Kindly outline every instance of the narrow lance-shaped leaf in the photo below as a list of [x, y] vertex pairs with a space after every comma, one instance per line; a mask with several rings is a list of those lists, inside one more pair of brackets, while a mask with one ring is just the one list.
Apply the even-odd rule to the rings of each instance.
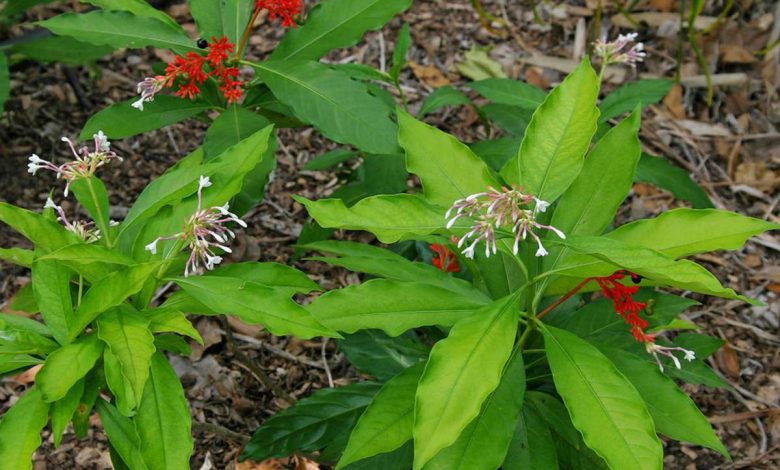
[[62, 399], [75, 384], [91, 370], [103, 351], [103, 345], [99, 340], [96, 335], [92, 334], [60, 348], [49, 355], [44, 365], [36, 376], [36, 383], [43, 400], [51, 402]]
[[406, 63], [406, 56], [411, 43], [410, 28], [408, 23], [405, 23], [399, 32], [393, 52], [393, 61], [392, 66], [388, 72], [391, 78], [396, 82], [398, 82], [400, 73]]
[[356, 44], [365, 32], [380, 29], [394, 16], [406, 10], [411, 5], [411, 0], [329, 0], [319, 4], [309, 12], [305, 24], [300, 27], [289, 29], [272, 54], [270, 59], [279, 60], [301, 59], [318, 60], [332, 49], [346, 47]]
[[81, 242], [80, 238], [72, 232], [68, 231], [61, 225], [37, 213], [20, 208], [4, 202], [0, 202], [0, 221], [8, 225], [33, 243], [37, 249], [47, 252], [75, 243]]
[[506, 470], [523, 470], [527, 469], [550, 470], [557, 470], [559, 466], [553, 437], [549, 427], [534, 408], [526, 404], [519, 419], [502, 468]]
[[544, 91], [537, 87], [521, 81], [503, 78], [489, 78], [469, 83], [467, 86], [476, 91], [481, 95], [495, 103], [513, 106], [533, 110], [537, 108], [545, 99], [546, 95]]
[[69, 340], [69, 321], [73, 315], [73, 302], [71, 296], [70, 282], [71, 274], [70, 270], [58, 261], [38, 259], [33, 263], [32, 278], [32, 285], [35, 301], [51, 333], [60, 344], [67, 344]]
[[148, 470], [141, 453], [140, 440], [134, 424], [132, 420], [124, 416], [112, 405], [102, 399], [98, 399], [96, 407], [102, 424], [109, 441], [114, 450], [121, 458], [131, 470]]
[[416, 397], [414, 434], [415, 450], [414, 469], [421, 469], [440, 451], [454, 443], [470, 422], [477, 417], [484, 401], [498, 386], [504, 366], [511, 354], [517, 324], [519, 292], [496, 301], [453, 326], [447, 338], [437, 343], [432, 350], [423, 375], [418, 386]]
[[398, 109], [399, 130], [398, 139], [406, 154], [406, 163], [408, 171], [418, 176], [421, 181], [426, 199], [434, 204], [448, 208], [455, 200], [486, 191], [488, 186], [499, 187], [497, 181], [492, 177], [486, 164], [465, 145], [458, 141], [455, 137], [415, 119], [405, 111]]
[[415, 394], [418, 382], [426, 365], [421, 363], [407, 369], [387, 382], [377, 394], [361, 416], [351, 433], [348, 443], [336, 468], [341, 469], [352, 463], [381, 453], [390, 452], [399, 448], [412, 438], [412, 431], [414, 423], [414, 416]]
[[181, 30], [181, 28], [175, 20], [160, 10], [152, 6], [144, 0], [85, 0], [85, 2], [99, 7], [104, 10], [125, 11], [132, 13], [137, 16], [142, 16], [155, 18], [168, 24], [174, 28]]
[[49, 404], [43, 401], [38, 388], [34, 387], [26, 392], [4, 415], [0, 425], [0, 460], [4, 468], [19, 470], [32, 470], [32, 456], [41, 443], [40, 433], [47, 424]]
[[607, 461], [611, 468], [623, 468], [660, 470], [663, 465], [663, 448], [656, 434], [652, 419], [640, 395], [627, 379], [616, 369], [614, 365], [593, 346], [569, 332], [549, 326], [543, 326], [542, 330], [548, 359], [557, 391], [563, 399], [574, 425], [581, 433], [587, 445]]
[[363, 373], [374, 376], [381, 381], [385, 381], [428, 358], [429, 348], [421, 343], [413, 331], [393, 338], [382, 331], [367, 329], [346, 336], [337, 342], [338, 348], [347, 358], [350, 364]]
[[101, 238], [105, 240], [110, 240], [109, 200], [107, 191], [102, 181], [94, 175], [87, 178], [78, 178], [71, 182], [70, 189], [79, 202], [86, 210], [90, 216], [95, 222], [96, 227], [100, 230]]
[[65, 397], [53, 403], [51, 409], [51, 419], [52, 437], [55, 447], [59, 447], [66, 427], [73, 417], [79, 404], [84, 391], [84, 384], [85, 378], [77, 382], [68, 392]]
[[480, 413], [461, 434], [452, 446], [448, 447], [435, 456], [424, 468], [428, 470], [494, 470], [501, 466], [513, 437], [522, 408], [526, 384], [525, 366], [520, 349], [515, 349], [504, 370], [499, 385], [483, 404]]
[[577, 176], [583, 165], [583, 157], [596, 130], [599, 112], [595, 104], [599, 89], [598, 79], [589, 62], [586, 58], [561, 84], [548, 94], [544, 102], [537, 108], [527, 129], [517, 156], [508, 162], [501, 171], [502, 176], [509, 182], [519, 184], [528, 192], [548, 202], [552, 202], [564, 192]]
[[649, 105], [657, 103], [664, 98], [674, 84], [674, 81], [665, 79], [648, 79], [627, 83], [608, 94], [599, 105], [601, 114], [598, 122], [605, 122], [625, 112], [630, 111], [638, 106], [645, 107]]
[[158, 352], [153, 355], [151, 362], [151, 370], [135, 420], [140, 439], [141, 452], [149, 470], [164, 470], [188, 467], [193, 447], [191, 432], [191, 416], [182, 386], [175, 372], [162, 353]]

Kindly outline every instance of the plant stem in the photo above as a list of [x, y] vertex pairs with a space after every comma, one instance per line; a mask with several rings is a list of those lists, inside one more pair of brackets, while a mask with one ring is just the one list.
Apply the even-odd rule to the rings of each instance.
[[77, 302], [77, 307], [80, 306], [82, 300], [83, 290], [83, 276], [79, 275], [78, 293]]
[[256, 8], [249, 20], [246, 26], [241, 38], [234, 58], [236, 61], [240, 60], [243, 54], [245, 47], [254, 24], [261, 10], [262, 9]]
[[518, 341], [517, 346], [520, 350], [522, 350], [529, 337], [531, 332], [536, 329], [536, 322], [530, 322], [525, 329], [522, 334]]
[[578, 284], [571, 290], [561, 297], [539, 313], [535, 318], [540, 319], [545, 315], [577, 293], [583, 286], [589, 282], [593, 278], [586, 278]]

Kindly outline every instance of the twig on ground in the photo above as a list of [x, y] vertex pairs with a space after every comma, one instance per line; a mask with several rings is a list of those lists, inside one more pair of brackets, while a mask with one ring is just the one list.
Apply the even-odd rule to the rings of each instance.
[[197, 433], [202, 434], [209, 433], [214, 434], [222, 438], [236, 442], [243, 445], [250, 440], [250, 436], [232, 431], [222, 426], [213, 423], [193, 421], [192, 426], [192, 430]]

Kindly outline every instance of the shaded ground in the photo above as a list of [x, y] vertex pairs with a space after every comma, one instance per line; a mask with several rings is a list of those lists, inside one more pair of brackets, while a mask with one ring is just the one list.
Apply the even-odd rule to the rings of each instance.
[[[780, 27], [780, 8], [770, 2], [740, 1], [704, 44], [704, 53], [713, 72], [724, 75], [737, 86], [716, 89], [712, 107], [705, 104], [706, 89], [691, 85], [673, 90], [662, 105], [650, 107], [643, 116], [642, 142], [647, 152], [664, 156], [684, 168], [703, 185], [717, 206], [777, 222], [780, 151], [777, 49], [758, 59], [750, 53], [764, 48]], [[730, 391], [691, 386], [685, 387], [712, 422], [735, 460], [731, 465], [709, 450], [667, 443], [667, 469], [778, 468], [780, 437], [780, 362], [778, 329], [780, 280], [778, 236], [768, 236], [749, 242], [742, 251], [698, 257], [727, 285], [765, 302], [769, 307], [751, 307], [738, 302], [710, 299], [685, 314], [706, 332], [729, 342], [716, 356], [713, 365], [735, 388]], [[337, 385], [356, 378], [333, 344], [272, 337], [255, 328], [233, 323], [234, 343], [227, 341], [220, 323], [204, 318], [197, 321], [208, 347], [195, 349], [192, 358], [173, 361], [187, 389], [195, 421], [211, 423], [219, 427], [196, 426], [196, 454], [192, 468], [231, 468], [241, 442], [266, 418], [286, 405], [266, 389], [250, 369], [259, 366], [293, 396], [306, 396], [314, 389], [329, 386], [328, 371]], [[535, 23], [526, 2], [484, 2], [485, 8], [512, 25], [498, 28], [505, 38], [484, 30], [467, 1], [417, 1], [402, 20], [411, 23], [413, 44], [402, 80], [413, 111], [434, 87], [450, 82], [459, 87], [468, 80], [458, 74], [455, 65], [473, 45], [492, 46], [491, 55], [510, 77], [523, 79], [548, 89], [559, 82], [569, 61], [550, 62], [549, 58], [575, 60], [582, 55], [593, 19], [596, 1], [540, 6], [541, 24]], [[97, 64], [97, 70], [73, 69], [89, 104], [80, 103], [62, 67], [27, 63], [12, 68], [12, 92], [0, 130], [0, 199], [37, 211], [43, 204], [54, 180], [47, 172], [31, 178], [26, 172], [26, 159], [32, 151], [47, 159], [66, 156], [60, 136], [76, 137], [88, 116], [110, 103], [133, 96], [134, 83], [150, 73], [149, 64], [157, 59], [153, 51], [119, 51]], [[268, 189], [267, 200], [248, 216], [249, 228], [240, 235], [236, 258], [288, 262], [306, 212], [290, 198], [291, 193], [318, 198], [332, 190], [339, 177], [336, 173], [300, 173], [301, 164], [333, 146], [313, 131], [280, 130], [279, 166]], [[114, 143], [126, 161], [106, 167], [101, 175], [109, 188], [113, 217], [120, 218], [147, 182], [201, 143], [205, 125], [192, 121]], [[648, 46], [649, 58], [635, 73], [629, 69], [616, 82], [634, 79], [637, 74], [672, 77], [676, 67], [675, 21], [666, 21], [657, 13], [677, 2], [654, 0], [639, 34]], [[56, 451], [45, 439], [34, 468], [109, 468], [103, 434], [95, 427], [87, 440], [77, 442], [70, 433]], [[379, 67], [383, 58], [388, 61], [401, 19], [396, 19], [380, 32], [367, 34], [361, 43], [328, 59], [357, 61]], [[667, 193], [645, 185], [636, 185], [617, 221], [621, 223], [683, 205]], [[430, 115], [426, 120], [469, 141], [486, 137], [467, 108], [448, 108]], [[294, 263], [327, 289], [359, 281], [358, 276], [310, 262]], [[7, 300], [30, 279], [27, 271], [2, 263], [0, 267], [0, 301]], [[0, 401], [5, 409], [31, 383], [30, 375], [4, 380], [0, 386]], [[253, 38], [254, 54], [272, 50], [274, 33], [264, 29]], [[703, 73], [686, 47], [682, 69], [684, 80]], [[1, 246], [24, 243], [5, 226], [0, 226]], [[191, 23], [184, 5], [172, 5], [167, 10], [183, 23]], [[52, 16], [52, 8], [35, 8], [29, 20]], [[238, 346], [251, 360], [251, 365], [236, 359], [230, 350]], [[713, 17], [721, 11], [708, 2], [703, 15]], [[615, 11], [607, 10], [602, 19], [607, 25]], [[20, 28], [11, 28], [11, 38], [24, 33]]]

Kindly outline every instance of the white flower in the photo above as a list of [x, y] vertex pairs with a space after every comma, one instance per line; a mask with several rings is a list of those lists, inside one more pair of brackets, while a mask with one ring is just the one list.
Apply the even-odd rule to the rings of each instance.
[[203, 189], [203, 188], [211, 186], [211, 182], [209, 177], [201, 175], [199, 179], [199, 190]]
[[546, 212], [547, 209], [550, 205], [551, 204], [535, 197], [534, 198], [535, 203], [536, 201], [535, 211], [537, 211], [542, 213]]
[[52, 208], [50, 209], [55, 209], [58, 207], [50, 197], [48, 197], [44, 206], [45, 209]]
[[139, 99], [131, 104], [132, 107], [142, 111], [144, 110], [144, 104], [145, 100], [143, 98], [139, 98]]
[[694, 360], [695, 360], [695, 352], [691, 350], [686, 350], [685, 352], [684, 359], [690, 362]]
[[150, 252], [153, 255], [157, 253], [157, 244], [159, 240], [159, 238], [154, 240], [150, 243], [145, 246], [145, 250]]
[[538, 248], [538, 249], [535, 254], [536, 257], [540, 257], [548, 255], [549, 253], [544, 247], [540, 245]]

